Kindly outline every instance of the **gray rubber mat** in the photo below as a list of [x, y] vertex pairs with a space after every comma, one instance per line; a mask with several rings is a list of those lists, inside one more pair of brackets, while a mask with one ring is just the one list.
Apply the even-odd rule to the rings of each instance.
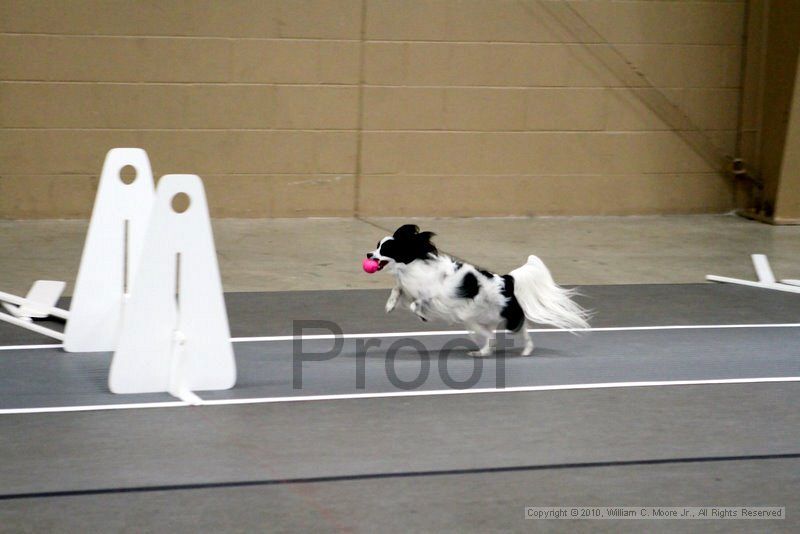
[[[518, 348], [511, 347], [496, 358], [474, 359], [465, 354], [476, 347], [463, 335], [422, 335], [423, 331], [453, 328], [447, 325], [426, 324], [400, 310], [387, 318], [382, 311], [384, 291], [342, 291], [227, 295], [234, 337], [292, 333], [293, 320], [334, 320], [345, 333], [398, 331], [419, 332], [409, 336], [342, 340], [336, 355], [324, 355], [337, 343], [332, 340], [294, 342], [277, 340], [234, 343], [238, 369], [237, 386], [231, 390], [199, 393], [203, 399], [241, 399], [475, 388], [491, 388], [625, 382], [783, 377], [800, 375], [800, 327], [675, 329], [598, 331], [576, 335], [563, 332], [534, 333], [537, 348], [533, 357], [520, 357]], [[726, 325], [792, 323], [800, 316], [800, 296], [724, 285], [700, 284], [684, 286], [598, 286], [585, 288], [585, 302], [596, 311], [595, 327]], [[112, 395], [106, 386], [111, 353], [67, 354], [57, 348], [0, 350], [0, 409], [163, 402], [176, 400], [167, 394]]]
[[[628, 285], [580, 286], [580, 303], [594, 312], [592, 326], [599, 327], [642, 325], [751, 324], [800, 322], [800, 295], [740, 286], [708, 283], [702, 284]], [[389, 290], [344, 290], [258, 293], [227, 293], [225, 297], [232, 337], [287, 335], [292, 333], [292, 323], [296, 320], [323, 320], [336, 322], [345, 333], [439, 330], [450, 326], [440, 322], [424, 323], [406, 311], [397, 310], [391, 314], [384, 314], [384, 304], [389, 294]], [[4, 323], [0, 323], [0, 345], [53, 343], [53, 339]], [[63, 325], [46, 321], [40, 323], [61, 330]], [[67, 307], [69, 299], [62, 299], [60, 306]]]
[[[16, 414], [0, 416], [0, 518], [0, 531], [157, 531], [194, 532], [198, 530], [349, 531], [380, 523], [385, 531], [541, 530], [543, 523], [522, 522], [524, 505], [786, 505], [786, 522], [686, 524], [684, 530], [739, 531], [797, 531], [798, 382], [519, 392], [513, 394], [454, 395], [208, 406], [188, 408]], [[445, 356], [444, 346], [461, 335], [424, 335], [423, 331], [462, 328], [422, 323], [408, 313], [382, 314], [386, 291], [227, 294], [232, 334], [238, 337], [291, 335], [293, 320], [334, 320], [346, 333], [417, 332], [408, 338], [376, 337], [368, 350], [359, 350], [357, 339], [344, 339], [339, 356], [302, 362], [302, 389], [295, 389], [294, 344], [279, 340], [234, 343], [240, 380], [230, 392], [200, 392], [201, 398], [225, 401], [266, 397], [408, 390], [397, 383], [415, 379], [426, 361], [430, 371], [419, 389], [463, 387], [443, 380], [440, 364], [452, 381], [466, 381], [478, 364], [483, 368], [473, 387], [497, 387], [497, 366], [504, 366], [505, 386], [632, 381], [798, 376], [800, 327], [692, 328], [596, 331], [577, 336], [562, 332], [535, 333], [536, 355], [522, 358], [513, 347], [500, 359], [473, 360], [464, 353], [466, 342]], [[739, 287], [704, 284], [684, 286], [627, 286], [585, 287], [584, 305], [595, 309], [594, 327], [795, 324], [800, 316], [799, 296]], [[112, 395], [105, 385], [111, 354], [68, 354], [53, 348], [0, 351], [0, 407], [73, 406], [174, 401], [169, 395]], [[4, 327], [1, 345], [53, 342]], [[333, 340], [302, 341], [306, 353], [327, 351]], [[683, 525], [647, 523], [629, 527], [676, 531]], [[425, 351], [402, 348], [390, 357], [392, 343], [420, 343]], [[625, 531], [618, 521], [590, 526]], [[397, 377], [389, 380], [388, 361]]]
[[[490, 467], [506, 468], [636, 460], [775, 455], [800, 452], [800, 412], [796, 405], [800, 383], [617, 389], [348, 400], [339, 401], [213, 406], [194, 409], [189, 408], [8, 415], [0, 417], [0, 453], [6, 461], [0, 463], [1, 494], [243, 481], [284, 480], [384, 473], [431, 472]], [[773, 505], [791, 504], [774, 500]]]
[[[473, 359], [465, 353], [475, 347], [465, 336], [430, 336], [378, 339], [368, 351], [359, 350], [363, 340], [343, 340], [340, 352], [324, 355], [334, 349], [335, 341], [304, 341], [295, 348], [292, 341], [247, 342], [234, 344], [239, 376], [235, 389], [199, 393], [202, 399], [255, 398], [477, 388], [491, 388], [620, 382], [699, 380], [800, 376], [800, 328], [738, 328], [734, 329], [664, 330], [594, 332], [577, 336], [561, 332], [534, 334], [537, 347], [532, 357], [522, 357], [513, 346], [499, 357]], [[114, 395], [106, 389], [110, 354], [65, 354], [59, 349], [4, 351], [0, 358], [0, 409], [171, 401], [176, 399], [166, 394]]]

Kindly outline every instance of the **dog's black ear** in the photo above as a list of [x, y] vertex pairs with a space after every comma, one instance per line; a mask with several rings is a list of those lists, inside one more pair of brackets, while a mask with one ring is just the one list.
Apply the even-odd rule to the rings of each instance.
[[394, 233], [393, 238], [399, 238], [410, 237], [416, 235], [419, 231], [419, 226], [411, 224], [407, 224], [398, 228]]
[[434, 233], [429, 231], [425, 231], [418, 234], [414, 236], [414, 240], [420, 250], [424, 253], [424, 257], [426, 257], [430, 254], [438, 254], [437, 247], [433, 244], [431, 240], [435, 235]]
[[418, 233], [416, 237], [416, 238], [422, 241], [429, 242], [430, 242], [432, 238], [436, 235], [434, 232], [426, 231]]

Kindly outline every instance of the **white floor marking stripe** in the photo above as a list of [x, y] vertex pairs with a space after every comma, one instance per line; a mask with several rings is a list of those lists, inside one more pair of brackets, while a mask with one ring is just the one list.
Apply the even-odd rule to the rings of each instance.
[[[201, 406], [212, 406], [317, 401], [342, 400], [435, 396], [474, 394], [533, 392], [552, 391], [627, 388], [670, 386], [715, 385], [765, 383], [783, 383], [800, 382], [800, 376], [796, 377], [772, 377], [725, 379], [665, 381], [618, 382], [604, 383], [528, 386], [501, 388], [488, 388], [392, 392], [305, 396], [207, 400], [203, 400]], [[0, 415], [69, 412], [133, 409], [142, 408], [161, 408], [190, 406], [185, 401], [167, 402], [56, 407], [36, 408], [0, 409]]]
[[[531, 333], [569, 333], [592, 332], [643, 331], [674, 330], [730, 329], [785, 328], [800, 328], [800, 323], [777, 323], [775, 324], [731, 324], [709, 325], [677, 325], [655, 326], [607, 327], [594, 327], [583, 329], [566, 330], [558, 329], [527, 329]], [[420, 337], [454, 335], [469, 335], [469, 330], [443, 330], [441, 331], [432, 331], [344, 334], [340, 337], [347, 339], [382, 338], [397, 337]], [[240, 337], [231, 338], [231, 342], [238, 343], [281, 341], [292, 341], [296, 337], [292, 335], [283, 335], [281, 336]], [[0, 350], [22, 350], [46, 348], [59, 348], [64, 346], [60, 344], [43, 344], [41, 345], [28, 345], [0, 346]], [[301, 340], [325, 340], [334, 339], [338, 336], [332, 334], [321, 334], [300, 336]]]
[[[722, 325], [681, 325], [659, 326], [609, 327], [594, 327], [583, 329], [566, 330], [560, 329], [527, 329], [531, 333], [569, 333], [592, 332], [639, 331], [662, 330], [722, 329], [745, 328], [795, 328], [800, 327], [800, 323], [781, 323], [779, 324], [744, 324]], [[452, 330], [446, 331], [395, 332], [387, 333], [342, 334], [342, 339], [353, 339], [399, 337], [418, 337], [452, 335], [467, 335], [471, 332], [465, 330]], [[296, 339], [292, 334], [282, 336], [244, 337], [232, 338], [231, 342], [288, 341]], [[302, 340], [325, 340], [334, 339], [339, 336], [331, 334], [312, 335], [300, 336]]]
[[800, 382], [800, 377], [765, 377], [759, 378], [724, 379], [669, 381], [612, 382], [606, 383], [572, 384], [512, 387], [502, 388], [484, 388], [394, 392], [350, 394], [285, 397], [234, 399], [204, 400], [203, 405], [257, 404], [262, 403], [338, 400], [349, 399], [368, 399], [402, 397], [435, 396], [469, 394], [507, 393], [576, 390], [667, 386], [708, 385], [781, 382]]
[[160, 408], [183, 407], [191, 405], [189, 403], [181, 401], [167, 401], [163, 402], [141, 403], [77, 406], [65, 406], [32, 408], [6, 409], [0, 410], [0, 415], [43, 413], [80, 412], [87, 411], [116, 410], [127, 409]]

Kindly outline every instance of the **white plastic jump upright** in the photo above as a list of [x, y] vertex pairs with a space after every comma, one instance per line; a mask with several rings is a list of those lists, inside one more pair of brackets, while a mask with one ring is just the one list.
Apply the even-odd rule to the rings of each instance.
[[[159, 182], [132, 293], [126, 306], [118, 345], [112, 361], [109, 377], [109, 387], [113, 393], [168, 392], [189, 402], [200, 402], [191, 390], [215, 390], [232, 388], [236, 379], [236, 369], [209, 214], [202, 181], [196, 175], [165, 175]], [[189, 196], [190, 206], [180, 214], [173, 209], [173, 198], [181, 192]]]
[[[64, 349], [69, 352], [113, 351], [116, 347], [126, 294], [130, 294], [141, 254], [145, 231], [152, 207], [154, 195], [153, 176], [148, 156], [144, 150], [137, 148], [114, 148], [108, 152], [104, 163], [70, 308], [70, 316], [65, 329]], [[123, 183], [120, 172], [126, 166], [132, 166], [136, 172], [135, 180], [129, 184]]]
[[[167, 392], [193, 405], [203, 402], [191, 391], [229, 389], [235, 385], [236, 367], [205, 192], [200, 178], [195, 175], [165, 175], [155, 189], [149, 160], [144, 150], [136, 148], [116, 148], [109, 151], [105, 159], [69, 312], [54, 307], [66, 284], [54, 281], [37, 281], [25, 298], [0, 292], [0, 301], [10, 314], [0, 312], [0, 320], [62, 340], [67, 352], [114, 351], [109, 374], [109, 387], [113, 393]], [[67, 320], [64, 334], [33, 323], [33, 319], [53, 315]], [[134, 168], [137, 176], [130, 184], [122, 182], [121, 171], [126, 165]], [[175, 197], [182, 194], [188, 196], [189, 208], [179, 211], [173, 204]]]

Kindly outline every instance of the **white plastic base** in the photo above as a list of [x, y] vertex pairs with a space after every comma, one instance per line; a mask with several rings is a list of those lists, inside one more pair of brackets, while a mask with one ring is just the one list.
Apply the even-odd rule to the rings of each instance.
[[25, 298], [6, 293], [0, 291], [0, 303], [10, 314], [0, 313], [0, 320], [62, 341], [65, 337], [61, 332], [33, 323], [33, 318], [44, 318], [52, 316], [66, 319], [70, 316], [68, 312], [55, 306], [66, 284], [61, 281], [51, 281], [39, 280], [34, 283]]
[[6, 310], [14, 316], [20, 318], [43, 318], [53, 316], [65, 319], [69, 319], [69, 312], [55, 307], [66, 285], [64, 281], [37, 280], [24, 298], [6, 293], [0, 291], [0, 300]]
[[33, 323], [32, 318], [22, 317], [17, 317], [4, 313], [0, 312], [0, 321], [6, 322], [34, 332], [39, 333], [58, 340], [63, 340], [64, 336], [62, 333]]
[[762, 254], [753, 254], [751, 257], [758, 280], [754, 281], [713, 275], [707, 275], [706, 280], [723, 283], [735, 284], [772, 290], [794, 293], [800, 293], [800, 280], [783, 280], [777, 282], [770, 265], [767, 256]]

